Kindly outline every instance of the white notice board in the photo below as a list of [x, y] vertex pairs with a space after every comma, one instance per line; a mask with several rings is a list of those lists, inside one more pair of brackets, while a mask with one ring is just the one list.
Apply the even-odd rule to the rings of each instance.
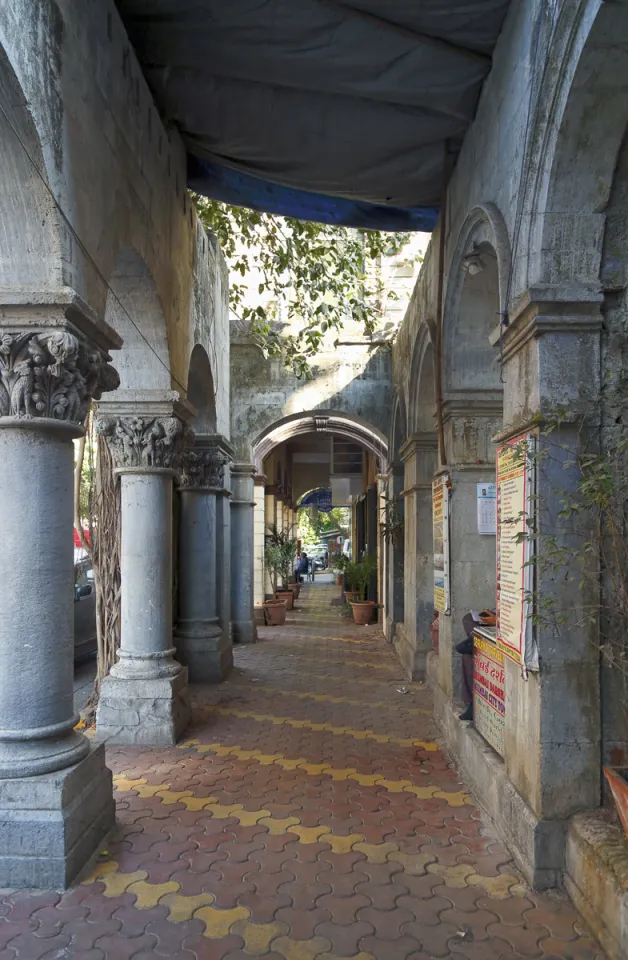
[[477, 529], [479, 534], [484, 535], [496, 535], [497, 531], [497, 524], [496, 497], [497, 485], [493, 482], [487, 483], [477, 483]]

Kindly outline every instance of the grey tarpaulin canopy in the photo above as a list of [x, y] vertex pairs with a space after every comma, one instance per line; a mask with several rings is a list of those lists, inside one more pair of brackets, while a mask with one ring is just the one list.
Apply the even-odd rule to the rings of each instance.
[[126, 27], [163, 116], [178, 126], [189, 154], [190, 184], [200, 192], [230, 202], [311, 219], [397, 229], [431, 229], [440, 202], [447, 144], [454, 156], [472, 120], [484, 79], [490, 70], [492, 55], [510, 0], [117, 0]]

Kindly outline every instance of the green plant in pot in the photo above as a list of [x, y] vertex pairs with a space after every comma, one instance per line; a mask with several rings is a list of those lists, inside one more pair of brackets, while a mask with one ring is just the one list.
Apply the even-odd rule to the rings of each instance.
[[[371, 622], [375, 605], [375, 601], [364, 601], [364, 596], [366, 589], [377, 569], [377, 557], [368, 553], [361, 559], [348, 562], [345, 567], [345, 594], [351, 606], [355, 623], [363, 625]], [[356, 598], [350, 600], [351, 595]]]
[[292, 538], [287, 531], [279, 531], [276, 526], [270, 526], [267, 541], [267, 548], [276, 548], [277, 575], [274, 586], [275, 597], [286, 602], [287, 609], [292, 609], [294, 605], [295, 591], [290, 588], [289, 582], [294, 573], [294, 568], [298, 545], [297, 540]]
[[350, 562], [348, 557], [341, 553], [334, 556], [331, 562], [331, 568], [337, 573], [337, 585], [341, 586], [344, 582], [344, 572], [346, 564]]
[[287, 604], [285, 598], [277, 598], [277, 590], [278, 580], [281, 570], [283, 559], [281, 548], [273, 543], [267, 541], [264, 551], [264, 563], [270, 577], [273, 599], [264, 602], [265, 620], [270, 625], [283, 625], [285, 621]]

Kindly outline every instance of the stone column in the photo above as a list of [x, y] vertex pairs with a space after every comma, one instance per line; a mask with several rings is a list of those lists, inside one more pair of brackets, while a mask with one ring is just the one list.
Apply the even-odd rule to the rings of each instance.
[[[216, 504], [217, 510], [217, 604], [219, 621], [221, 626], [223, 647], [229, 651], [229, 662], [233, 664], [233, 642], [231, 624], [231, 497], [229, 469], [229, 461], [223, 468], [223, 488], [217, 498]], [[223, 436], [221, 440], [221, 448], [230, 461], [234, 452]]]
[[394, 643], [399, 656], [408, 676], [412, 678], [421, 678], [425, 676], [427, 654], [431, 647], [430, 625], [433, 619], [433, 546], [432, 523], [432, 482], [436, 461], [436, 436], [431, 433], [414, 433], [401, 448], [401, 455], [404, 465], [404, 487], [400, 494], [404, 501], [404, 622], [397, 627]]
[[[398, 625], [403, 625], [404, 617], [404, 551], [405, 529], [404, 521], [405, 511], [404, 507], [405, 503], [402, 492], [404, 486], [403, 477], [403, 464], [393, 462], [385, 479], [385, 491], [388, 503], [394, 505], [394, 513], [402, 526], [384, 541], [385, 557], [385, 636], [391, 644], [394, 640]], [[389, 506], [389, 520], [392, 508]], [[381, 519], [386, 521], [386, 516]]]
[[[509, 805], [513, 811], [509, 838], [530, 880], [543, 887], [559, 882], [564, 868], [564, 838], [567, 819], [576, 812], [599, 805], [601, 779], [599, 625], [591, 619], [591, 605], [599, 604], [599, 595], [590, 596], [573, 570], [551, 570], [537, 570], [537, 592], [552, 616], [543, 617], [535, 628], [540, 660], [540, 672], [531, 672], [525, 681], [517, 664], [506, 661], [505, 763], [508, 775], [517, 792]], [[575, 459], [587, 441], [580, 428], [583, 410], [595, 411], [600, 389], [601, 294], [570, 286], [533, 287], [520, 301], [504, 337], [504, 426], [514, 425], [502, 437], [538, 431], [538, 417], [551, 416], [558, 406], [567, 413], [560, 427], [548, 436], [539, 433], [538, 520], [537, 552], [542, 556], [548, 540], [555, 536], [579, 553], [581, 546], [572, 535], [561, 536], [561, 528], [570, 526], [559, 518], [566, 491], [575, 489], [578, 482]], [[584, 541], [588, 538], [584, 514], [576, 525]]]
[[118, 386], [118, 375], [108, 364], [107, 350], [122, 343], [114, 332], [87, 315], [79, 300], [30, 307], [2, 305], [0, 313], [0, 637], [0, 887], [65, 887], [71, 882], [115, 823], [111, 776], [105, 765], [103, 746], [95, 746], [74, 728], [79, 720], [73, 708], [74, 602], [73, 553], [73, 440], [81, 436], [91, 400]]
[[[265, 537], [268, 533], [270, 528], [274, 527], [276, 523], [276, 507], [275, 492], [276, 488], [273, 486], [266, 486], [265, 491], [265, 510], [264, 517], [265, 521], [264, 532]], [[269, 570], [265, 569], [264, 588], [264, 595], [270, 597], [272, 594], [272, 585]]]
[[122, 744], [170, 745], [175, 743], [189, 722], [190, 711], [187, 687], [187, 669], [174, 659], [172, 605], [173, 478], [190, 431], [187, 424], [192, 412], [176, 393], [123, 391], [115, 399], [100, 406], [98, 431], [108, 442], [121, 484], [121, 644], [118, 660], [102, 683], [97, 714], [97, 733], [99, 738]]
[[196, 436], [194, 443], [183, 454], [178, 484], [180, 501], [178, 590], [179, 602], [179, 616], [175, 636], [177, 656], [181, 663], [188, 668], [188, 678], [191, 683], [221, 682], [232, 668], [232, 654], [229, 638], [225, 636], [219, 619], [217, 566], [220, 560], [217, 554], [217, 498], [222, 498], [225, 457], [212, 436]]
[[449, 394], [444, 403], [444, 425], [448, 464], [441, 471], [449, 476], [451, 484], [450, 511], [450, 614], [439, 616], [439, 633], [438, 684], [449, 700], [459, 699], [461, 684], [461, 662], [454, 646], [464, 638], [461, 618], [471, 610], [495, 606], [495, 537], [477, 533], [477, 483], [495, 482], [495, 460], [496, 448], [493, 438], [502, 429], [503, 405], [501, 391], [487, 391], [467, 392], [461, 395]]
[[265, 489], [266, 477], [262, 475], [255, 475], [254, 482], [255, 505], [254, 511], [254, 605], [262, 604], [264, 600], [264, 548], [265, 526]]
[[255, 465], [244, 463], [234, 463], [231, 469], [232, 494], [231, 507], [231, 602], [232, 634], [234, 642], [245, 643], [257, 643], [257, 633], [254, 621], [254, 482], [256, 471]]

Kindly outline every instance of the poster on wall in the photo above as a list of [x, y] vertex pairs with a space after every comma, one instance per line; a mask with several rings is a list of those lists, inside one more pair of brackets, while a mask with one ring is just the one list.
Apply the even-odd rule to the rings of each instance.
[[532, 586], [531, 545], [528, 522], [534, 509], [533, 462], [532, 454], [536, 440], [533, 435], [521, 435], [500, 446], [497, 451], [497, 532], [496, 579], [497, 645], [508, 657], [520, 664], [527, 660], [526, 651], [530, 652], [532, 626], [529, 605]]
[[434, 608], [438, 611], [445, 614], [450, 613], [449, 560], [449, 476], [442, 476], [433, 480], [432, 489], [433, 523], [434, 584]]
[[496, 648], [495, 643], [476, 632], [474, 636], [473, 713], [475, 727], [490, 745], [502, 756], [504, 755], [505, 691], [504, 653]]
[[496, 535], [497, 530], [496, 515], [496, 483], [478, 483], [476, 496], [477, 504], [477, 527], [479, 535]]

